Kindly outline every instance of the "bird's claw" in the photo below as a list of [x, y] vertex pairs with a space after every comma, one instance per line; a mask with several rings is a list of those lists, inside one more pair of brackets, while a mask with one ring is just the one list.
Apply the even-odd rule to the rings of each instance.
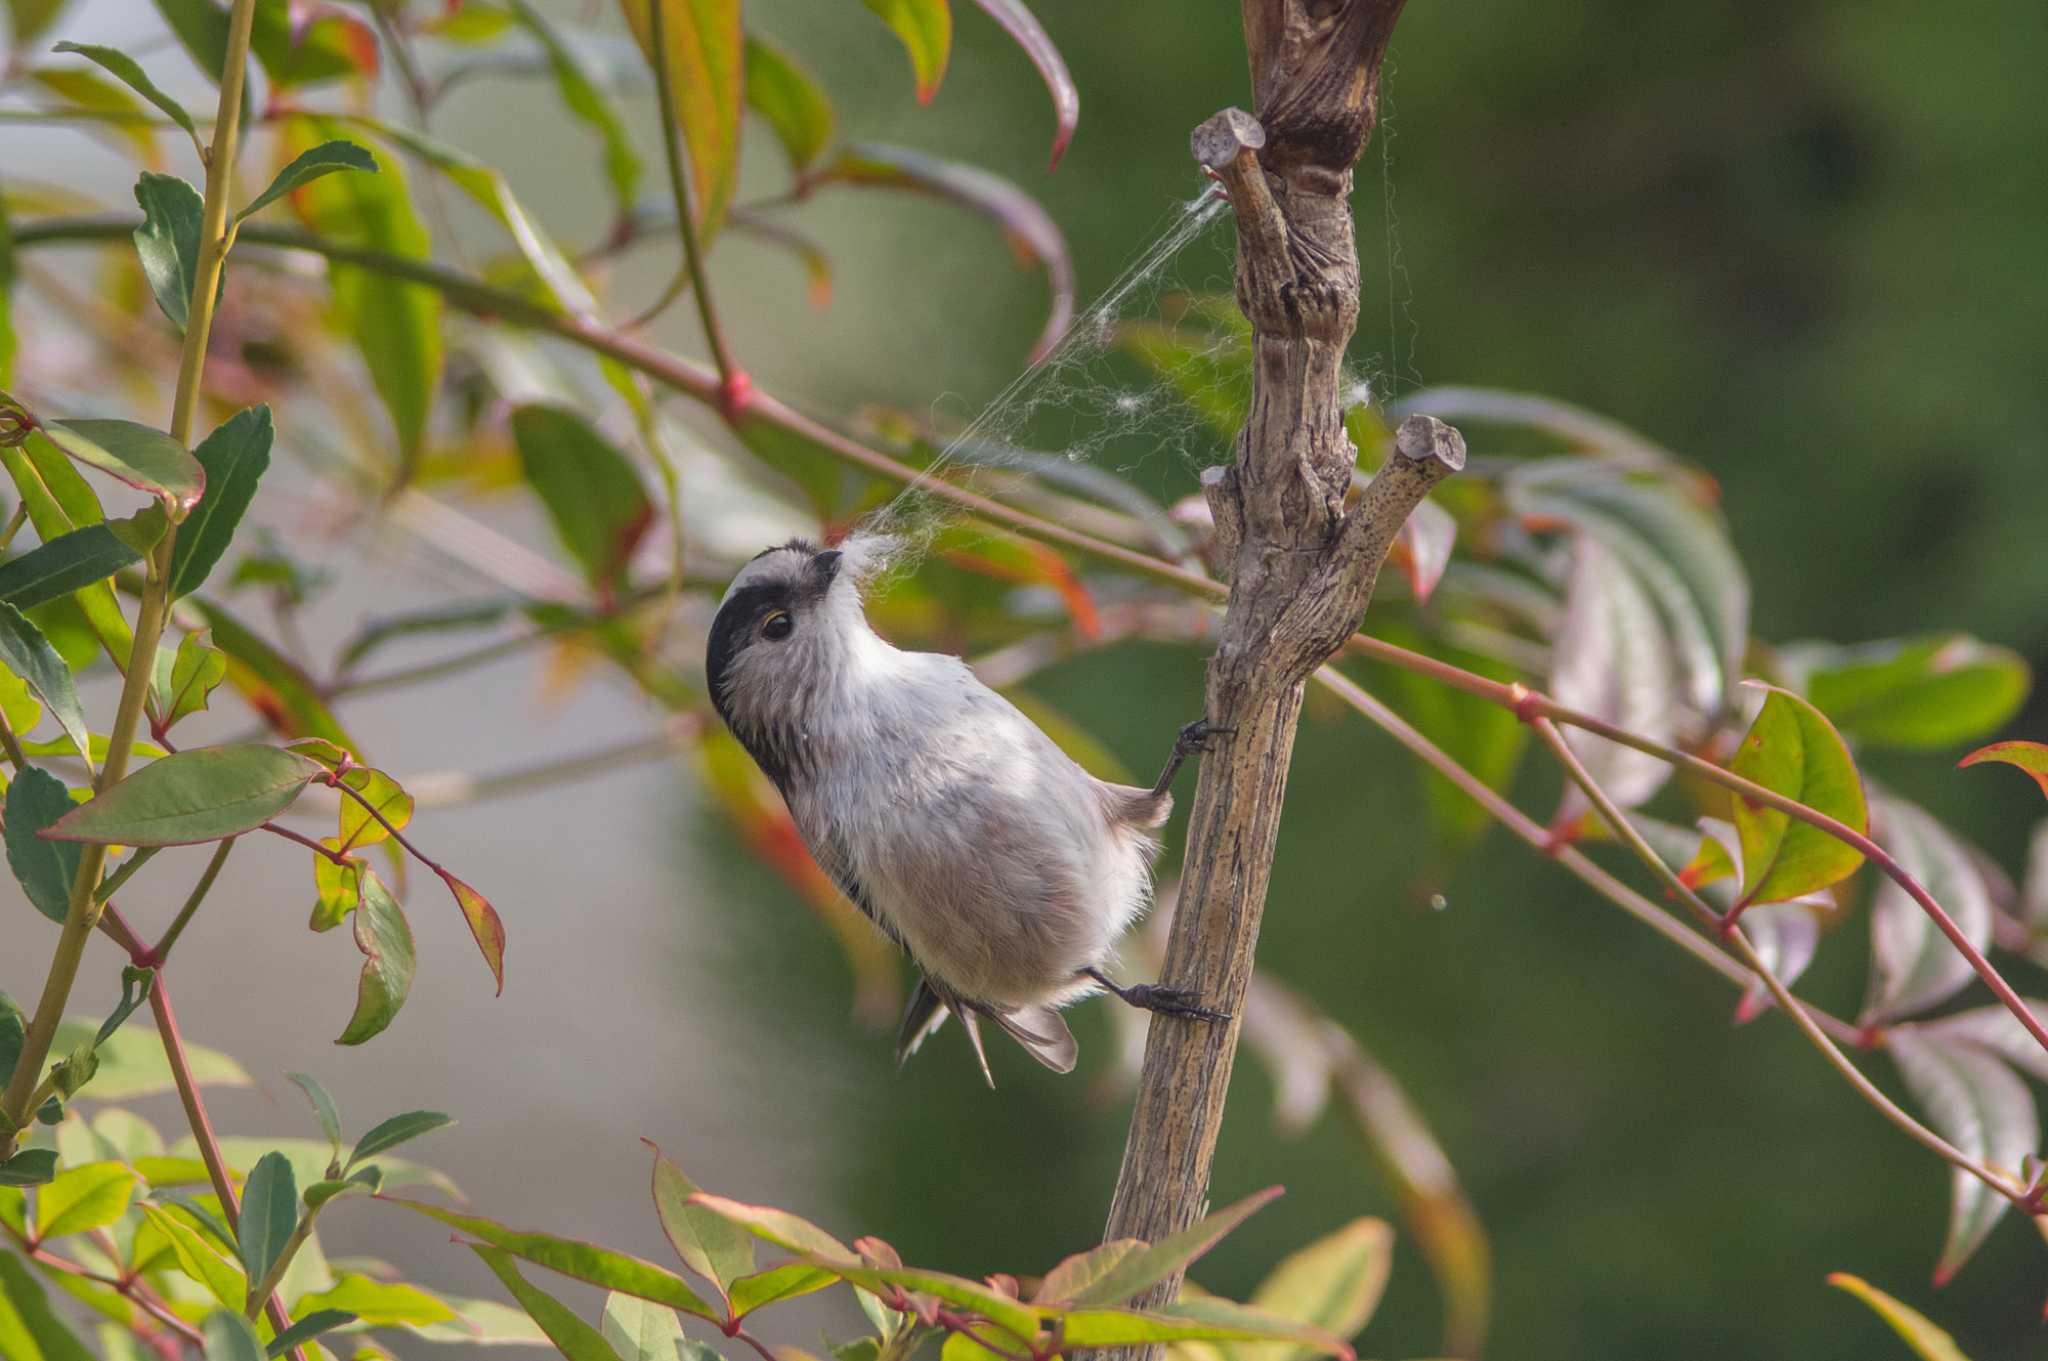
[[1154, 984], [1140, 984], [1125, 988], [1121, 995], [1126, 1002], [1141, 1009], [1163, 1014], [1221, 1024], [1232, 1020], [1230, 1013], [1218, 1011], [1201, 1005], [1197, 994], [1190, 990]]

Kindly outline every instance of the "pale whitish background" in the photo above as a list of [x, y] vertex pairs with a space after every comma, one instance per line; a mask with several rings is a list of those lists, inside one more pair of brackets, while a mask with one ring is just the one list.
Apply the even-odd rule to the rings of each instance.
[[[458, 914], [427, 875], [416, 876], [408, 904], [420, 960], [411, 999], [392, 1030], [362, 1049], [332, 1045], [351, 1008], [360, 958], [344, 930], [316, 937], [303, 929], [311, 894], [305, 855], [257, 837], [239, 849], [178, 953], [171, 978], [188, 1040], [229, 1048], [257, 1079], [256, 1089], [212, 1092], [214, 1120], [232, 1134], [310, 1134], [311, 1124], [285, 1070], [310, 1070], [334, 1093], [354, 1133], [392, 1111], [424, 1106], [454, 1112], [462, 1123], [408, 1151], [452, 1173], [478, 1209], [665, 1259], [648, 1198], [643, 1135], [659, 1140], [703, 1182], [736, 1195], [772, 1199], [852, 1232], [832, 1205], [820, 1129], [836, 1106], [860, 1097], [830, 1063], [808, 1060], [798, 1037], [729, 1007], [733, 991], [776, 988], [722, 928], [724, 915], [752, 907], [698, 891], [689, 833], [708, 824], [688, 774], [660, 760], [574, 786], [422, 814], [414, 825], [423, 846], [492, 896], [508, 927], [507, 990], [497, 1001]], [[808, 312], [801, 275], [787, 260], [735, 239], [718, 253], [718, 289], [740, 348], [771, 391], [836, 408], [865, 396], [911, 404], [996, 389], [1017, 356], [931, 342], [969, 312], [994, 311], [1010, 335], [1041, 305], [1039, 287], [978, 224], [923, 243], [916, 261], [900, 259], [899, 215], [944, 210], [844, 195], [799, 217], [830, 234], [839, 275], [831, 311]], [[352, 731], [394, 773], [503, 770], [608, 745], [654, 729], [651, 707], [604, 674], [559, 706], [542, 698], [535, 661], [525, 657], [345, 710]], [[566, 241], [587, 240], [602, 227], [604, 201], [590, 147], [543, 81], [470, 85], [438, 114], [435, 133], [507, 168], [521, 197]], [[874, 86], [834, 84], [842, 115], [862, 135], [918, 142], [941, 123], [910, 104], [900, 50], [860, 7], [754, 3], [748, 20], [841, 67], [873, 72]], [[485, 593], [488, 584], [393, 537], [358, 536], [301, 545], [339, 581], [303, 623], [317, 650], [362, 618]], [[427, 1283], [499, 1298], [497, 1285], [437, 1225], [359, 1204], [322, 1220], [330, 1255], [375, 1252]], [[0, 178], [64, 183], [125, 208], [135, 170], [118, 151], [85, 135], [0, 127]], [[83, 0], [44, 38], [118, 43], [195, 110], [211, 96], [147, 3]], [[54, 930], [17, 900], [0, 911], [0, 986], [23, 1000], [36, 997]], [[291, 453], [289, 426], [253, 519], [302, 534], [317, 488]], [[159, 929], [205, 852], [169, 851], [122, 906], [138, 924]], [[735, 547], [768, 539], [784, 523], [723, 505], [699, 528]], [[102, 1010], [121, 960], [95, 939], [75, 1002], [81, 1012]], [[495, 502], [476, 513], [544, 552], [547, 534], [528, 507]], [[797, 1312], [781, 1340], [811, 1344], [821, 1324], [844, 1334], [857, 1325], [851, 1308]], [[639, 258], [626, 297], [659, 288], [668, 252], [652, 247]], [[772, 188], [780, 162], [765, 136], [750, 143], [749, 184]], [[687, 305], [664, 318], [663, 341], [688, 353], [698, 348]], [[72, 347], [76, 340], [34, 316], [23, 318], [25, 347]], [[987, 60], [961, 51], [948, 81], [971, 98]], [[435, 656], [461, 641], [392, 649], [380, 665]], [[34, 267], [77, 269], [87, 254], [41, 250]], [[188, 149], [166, 136], [170, 168], [198, 180]], [[180, 1126], [174, 1102], [143, 1103], [169, 1135]], [[655, 142], [645, 136], [649, 194], [662, 186]], [[97, 683], [86, 694], [96, 716], [111, 709], [112, 691]], [[463, 1351], [412, 1342], [403, 1352], [454, 1357]], [[626, 93], [645, 134], [645, 90]], [[906, 373], [902, 352], [935, 356]], [[71, 381], [91, 399], [89, 369]]]

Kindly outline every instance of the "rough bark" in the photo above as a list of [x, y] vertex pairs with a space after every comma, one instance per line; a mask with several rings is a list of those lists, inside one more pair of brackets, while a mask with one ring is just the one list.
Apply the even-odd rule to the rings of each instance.
[[[1359, 272], [1349, 202], [1351, 168], [1373, 130], [1380, 64], [1403, 0], [1243, 0], [1257, 116], [1228, 109], [1194, 131], [1192, 151], [1229, 191], [1238, 226], [1235, 299], [1255, 330], [1253, 400], [1230, 467], [1210, 470], [1202, 479], [1232, 578], [1228, 609], [1207, 677], [1207, 718], [1229, 734], [1212, 740], [1195, 794], [1179, 899], [1161, 979], [1232, 1015], [1240, 1013], [1251, 972], [1305, 680], [1354, 632], [1363, 618], [1380, 565], [1407, 516], [1430, 488], [1464, 463], [1463, 442], [1451, 428], [1424, 416], [1403, 423], [1395, 452], [1361, 497], [1346, 505], [1357, 455], [1342, 422], [1342, 362], [1358, 314]], [[1202, 1212], [1238, 1036], [1237, 1026], [1158, 1015], [1153, 1021], [1107, 1237], [1155, 1240], [1190, 1224]], [[1140, 1307], [1172, 1299], [1179, 1289], [1178, 1277], [1137, 1299]]]

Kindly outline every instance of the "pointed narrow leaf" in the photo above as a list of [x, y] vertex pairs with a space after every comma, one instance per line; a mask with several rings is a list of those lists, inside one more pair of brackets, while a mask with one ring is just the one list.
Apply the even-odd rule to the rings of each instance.
[[2048, 797], [2048, 745], [2036, 742], [2015, 740], [1990, 744], [1972, 752], [1957, 764], [1965, 768], [1986, 762], [1994, 762], [2010, 765], [2026, 773], [2041, 789], [2044, 795]]
[[1017, 1338], [1027, 1342], [1036, 1337], [1039, 1319], [1038, 1310], [984, 1284], [941, 1272], [909, 1267], [876, 1267], [844, 1262], [829, 1256], [812, 1255], [808, 1264], [828, 1271], [858, 1288], [887, 1298], [899, 1290], [928, 1295], [979, 1314]]
[[632, 464], [578, 415], [563, 408], [529, 405], [514, 410], [510, 425], [526, 476], [548, 513], [561, 540], [582, 567], [587, 580], [604, 595], [614, 591], [635, 547], [653, 522], [654, 508]]
[[929, 103], [943, 79], [950, 55], [952, 24], [948, 0], [863, 0], [864, 4], [887, 24], [905, 48], [915, 76], [919, 103]]
[[335, 1309], [322, 1309], [304, 1315], [293, 1322], [292, 1326], [276, 1336], [267, 1346], [265, 1355], [270, 1358], [277, 1358], [325, 1332], [357, 1321], [357, 1314]]
[[339, 1309], [355, 1314], [371, 1327], [399, 1326], [411, 1328], [453, 1321], [457, 1317], [448, 1304], [420, 1289], [400, 1282], [376, 1281], [352, 1272], [341, 1275], [334, 1285], [325, 1290], [302, 1297], [295, 1305], [301, 1309]]
[[150, 763], [76, 809], [41, 834], [51, 840], [146, 846], [191, 844], [227, 838], [252, 830], [288, 808], [321, 769], [314, 761], [278, 748], [252, 744], [187, 750]]
[[[1868, 1019], [1891, 1020], [1911, 1015], [1945, 1000], [1976, 977], [1970, 963], [1910, 895], [1889, 877], [1880, 880], [1871, 904], [1872, 976], [1864, 1013]], [[1922, 809], [1898, 798], [1886, 798], [1880, 805], [1886, 850], [1942, 905], [1961, 932], [1981, 949], [1988, 945], [1996, 912], [1981, 870], [1965, 844]]]
[[601, 1336], [622, 1361], [686, 1361], [695, 1345], [685, 1339], [679, 1319], [673, 1310], [619, 1292], [611, 1292], [606, 1298], [600, 1323]]
[[343, 1133], [339, 1115], [334, 1101], [321, 1084], [307, 1073], [291, 1072], [286, 1075], [303, 1093], [311, 1106], [317, 1123], [330, 1142], [335, 1160], [340, 1158]]
[[240, 1267], [216, 1251], [200, 1234], [169, 1211], [145, 1200], [140, 1207], [144, 1215], [169, 1241], [180, 1268], [188, 1277], [205, 1287], [224, 1308], [240, 1309], [246, 1301], [248, 1283]]
[[0, 1253], [0, 1350], [13, 1361], [93, 1361], [92, 1353], [79, 1341], [51, 1307], [43, 1287], [22, 1260], [10, 1253]]
[[236, 222], [248, 218], [266, 206], [310, 181], [338, 171], [356, 171], [373, 174], [378, 172], [377, 160], [368, 150], [352, 142], [336, 139], [317, 145], [302, 152], [278, 172], [266, 189], [236, 214]]
[[754, 1271], [755, 1259], [752, 1237], [739, 1226], [709, 1208], [689, 1202], [698, 1189], [677, 1164], [650, 1143], [655, 1155], [652, 1176], [652, 1195], [662, 1230], [684, 1264], [729, 1297], [732, 1283]]
[[1864, 744], [1911, 749], [1941, 748], [1982, 736], [2009, 720], [2025, 700], [2030, 684], [2030, 668], [2018, 654], [1961, 633], [1838, 647], [1826, 644], [1792, 645], [1778, 649], [1779, 666], [1836, 725]]
[[177, 176], [144, 171], [133, 190], [145, 218], [132, 234], [145, 276], [160, 308], [180, 333], [185, 332], [197, 268], [204, 202], [197, 190]]
[[296, 1226], [298, 1194], [295, 1175], [290, 1164], [280, 1152], [270, 1152], [257, 1162], [245, 1182], [238, 1237], [239, 1255], [250, 1280], [261, 1281], [276, 1262]]
[[335, 1043], [347, 1045], [361, 1044], [388, 1028], [408, 996], [415, 972], [415, 947], [411, 930], [400, 906], [375, 872], [365, 867], [359, 871], [361, 898], [354, 915], [354, 939], [365, 958], [359, 980], [357, 1004], [347, 1027]]
[[895, 189], [937, 196], [963, 205], [997, 223], [1019, 260], [1044, 267], [1052, 294], [1050, 314], [1033, 351], [1033, 360], [1045, 356], [1067, 331], [1074, 315], [1075, 273], [1065, 238], [1044, 208], [1014, 184], [982, 170], [896, 146], [868, 143], [849, 146], [831, 161], [806, 175], [801, 182], [802, 193], [832, 183]]
[[[687, 149], [694, 207], [703, 235], [713, 235], [723, 220], [737, 182], [744, 59], [739, 0], [653, 0], [663, 5], [662, 21], [675, 113]], [[650, 0], [621, 0], [621, 8], [642, 51], [652, 61]]]
[[172, 551], [171, 593], [173, 600], [189, 594], [203, 583], [227, 548], [254, 495], [258, 482], [268, 468], [275, 429], [268, 405], [259, 405], [241, 410], [209, 434], [193, 452], [205, 475], [205, 492], [180, 531]]
[[50, 841], [40, 835], [76, 809], [63, 782], [39, 767], [31, 766], [21, 772], [7, 789], [5, 841], [10, 867], [33, 906], [51, 920], [62, 924], [68, 917], [70, 896], [82, 853], [77, 846]]
[[1118, 1239], [1063, 1259], [1045, 1274], [1033, 1299], [1036, 1304], [1058, 1307], [1076, 1298], [1110, 1274], [1125, 1259], [1147, 1250], [1148, 1245], [1139, 1239]]
[[[1780, 689], [1749, 682], [1765, 692], [1765, 701], [1729, 766], [1733, 772], [1832, 817], [1859, 832], [1868, 832], [1868, 812], [1861, 777], [1840, 737], [1824, 716], [1806, 700]], [[1827, 888], [1852, 874], [1863, 861], [1862, 853], [1823, 831], [1774, 808], [1754, 805], [1737, 794], [1732, 801], [1743, 856], [1742, 904], [1784, 901]]]
[[[1887, 1049], [1930, 1125], [1964, 1153], [2018, 1178], [2023, 1159], [2037, 1152], [2041, 1130], [2033, 1099], [2022, 1080], [1996, 1056], [1974, 1045], [1945, 1043], [1930, 1032], [1901, 1028], [1887, 1035]], [[1957, 1169], [1952, 1174], [1952, 1209], [1948, 1233], [1935, 1272], [1935, 1285], [1944, 1284], [1969, 1259], [2011, 1203], [1972, 1175]]]
[[1048, 171], [1056, 169], [1072, 137], [1078, 122], [1079, 106], [1078, 89], [1056, 45], [1022, 0], [976, 0], [977, 4], [999, 24], [1026, 53], [1043, 78], [1053, 103], [1056, 125]]
[[23, 555], [0, 564], [0, 602], [24, 611], [90, 586], [138, 562], [140, 555], [121, 541], [105, 524], [96, 524], [50, 539]]
[[1064, 1315], [1064, 1340], [1073, 1347], [1121, 1346], [1184, 1341], [1281, 1342], [1298, 1344], [1316, 1354], [1334, 1355], [1350, 1361], [1354, 1354], [1347, 1344], [1314, 1327], [1208, 1298], [1190, 1298], [1164, 1309], [1147, 1312], [1103, 1309], [1079, 1310]]
[[532, 1263], [583, 1281], [659, 1303], [714, 1323], [722, 1323], [724, 1316], [703, 1301], [681, 1277], [646, 1261], [581, 1241], [538, 1232], [514, 1230], [492, 1220], [401, 1197], [384, 1196], [382, 1200], [418, 1212]]
[[156, 970], [125, 965], [121, 971], [122, 991], [120, 1000], [94, 1035], [92, 1048], [96, 1051], [110, 1040], [133, 1013], [148, 997], [156, 981]]
[[858, 1261], [857, 1254], [822, 1229], [797, 1215], [779, 1209], [736, 1201], [700, 1191], [689, 1196], [689, 1201], [789, 1252], [846, 1261]]
[[504, 984], [503, 960], [506, 942], [506, 934], [502, 921], [490, 901], [464, 881], [445, 871], [439, 871], [439, 875], [450, 890], [463, 913], [465, 921], [496, 982], [497, 994], [502, 995]]
[[204, 494], [205, 470], [187, 449], [162, 432], [132, 421], [109, 419], [83, 419], [45, 423], [44, 434], [70, 457], [104, 471], [125, 483], [162, 500], [172, 519], [181, 521]]
[[838, 1277], [831, 1271], [798, 1263], [788, 1263], [740, 1277], [730, 1282], [727, 1293], [731, 1314], [740, 1319], [753, 1311], [771, 1304], [816, 1292], [837, 1283]]
[[811, 166], [830, 143], [835, 123], [831, 104], [815, 80], [782, 49], [756, 34], [747, 34], [745, 41], [745, 93], [747, 104], [763, 117], [781, 144], [794, 170], [801, 172]]
[[1212, 1214], [1191, 1227], [1121, 1258], [1108, 1270], [1062, 1302], [1070, 1306], [1084, 1308], [1118, 1304], [1187, 1267], [1252, 1214], [1279, 1197], [1283, 1189], [1273, 1185]]
[[641, 159], [626, 128], [623, 112], [601, 73], [594, 71], [578, 50], [565, 42], [527, 0], [513, 0], [512, 13], [544, 49], [562, 101], [572, 114], [598, 134], [603, 144], [606, 176], [613, 192], [615, 215], [623, 219], [633, 208], [643, 170]]
[[1871, 1308], [1924, 1361], [1969, 1361], [1952, 1337], [1917, 1311], [1883, 1291], [1848, 1273], [1836, 1271], [1828, 1276], [1828, 1283], [1855, 1296]]
[[621, 1361], [600, 1331], [585, 1322], [560, 1301], [523, 1279], [509, 1251], [479, 1243], [469, 1243], [470, 1247], [492, 1271], [568, 1361]]
[[81, 756], [90, 757], [90, 735], [69, 668], [37, 627], [11, 605], [0, 603], [0, 662], [31, 687], [72, 740]]
[[159, 88], [132, 58], [115, 48], [66, 41], [55, 44], [54, 51], [82, 55], [105, 69], [161, 111], [196, 141], [198, 134], [192, 118], [182, 105]]
[[419, 1110], [394, 1116], [376, 1125], [359, 1140], [343, 1169], [351, 1168], [357, 1163], [429, 1133], [455, 1124], [451, 1117], [438, 1112]]
[[123, 1163], [110, 1161], [88, 1163], [66, 1169], [36, 1194], [36, 1237], [45, 1240], [105, 1227], [117, 1221], [126, 1212], [140, 1180], [136, 1173]]

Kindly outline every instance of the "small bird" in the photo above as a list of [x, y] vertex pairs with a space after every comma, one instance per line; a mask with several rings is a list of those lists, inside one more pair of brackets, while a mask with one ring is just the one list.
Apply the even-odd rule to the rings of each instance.
[[909, 955], [921, 971], [897, 1035], [899, 1065], [951, 1014], [958, 1017], [984, 1076], [993, 1085], [977, 1018], [994, 1021], [1042, 1064], [1062, 1074], [1074, 1068], [1078, 1048], [1058, 1008], [1103, 989], [1140, 1008], [1212, 1021], [1228, 1020], [1181, 989], [1111, 982], [1114, 943], [1147, 907], [1157, 830], [1171, 812], [1170, 783], [1184, 760], [1222, 731], [1199, 720], [1183, 728], [1158, 782], [1148, 790], [1101, 781], [1078, 766], [1041, 729], [954, 656], [899, 650], [872, 631], [864, 612], [860, 588], [885, 562], [892, 540], [863, 534], [825, 551], [799, 539], [761, 552], [735, 576], [711, 623], [706, 658], [707, 687], [724, 722], [781, 792], [808, 850], [851, 902]]

